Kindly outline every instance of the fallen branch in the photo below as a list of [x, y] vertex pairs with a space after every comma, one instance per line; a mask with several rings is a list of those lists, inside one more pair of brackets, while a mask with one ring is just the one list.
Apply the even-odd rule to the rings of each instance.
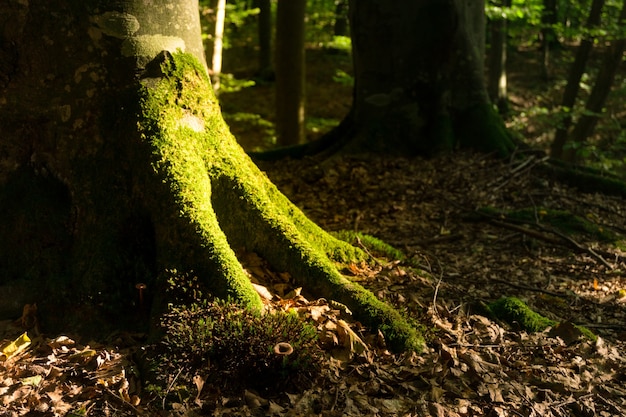
[[526, 172], [530, 171], [534, 167], [538, 165], [542, 164], [547, 161], [550, 157], [537, 158], [533, 155], [525, 160], [510, 171], [509, 175], [503, 176], [488, 184], [487, 187], [500, 183], [494, 187], [494, 191], [498, 190], [508, 184], [512, 180]]
[[[613, 270], [615, 267], [603, 258], [604, 257], [594, 250], [579, 243], [570, 237], [553, 228], [546, 227], [538, 223], [534, 223], [516, 220], [516, 223], [512, 223], [496, 219], [491, 215], [477, 211], [476, 213], [483, 217], [487, 218], [491, 224], [519, 232], [540, 240], [556, 245], [562, 245], [562, 241], [566, 242], [568, 247], [574, 249], [580, 253], [587, 253], [611, 270]], [[556, 239], [544, 233], [520, 225], [520, 224], [534, 226], [540, 228], [542, 231], [551, 233], [558, 236], [561, 239]]]
[[526, 290], [534, 292], [538, 292], [557, 297], [567, 298], [568, 294], [563, 293], [559, 293], [535, 287], [518, 284], [508, 281], [497, 278], [490, 278], [490, 280], [504, 284], [522, 290]]

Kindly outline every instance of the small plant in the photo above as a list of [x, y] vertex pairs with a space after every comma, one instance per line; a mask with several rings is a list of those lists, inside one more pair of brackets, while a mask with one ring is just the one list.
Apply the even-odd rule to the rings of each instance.
[[354, 84], [354, 77], [346, 72], [340, 69], [336, 69], [334, 77], [333, 75], [333, 81], [343, 86], [352, 87]]
[[305, 322], [295, 313], [281, 312], [264, 314], [240, 307], [230, 301], [195, 304], [190, 307], [172, 307], [162, 320], [161, 325], [165, 334], [158, 348], [157, 363], [158, 372], [167, 386], [172, 383], [164, 380], [167, 375], [178, 374], [177, 386], [193, 392], [193, 377], [198, 374], [222, 390], [249, 387], [262, 391], [297, 386], [305, 388], [319, 370], [322, 356], [317, 343], [317, 331], [313, 326]]
[[237, 79], [233, 74], [227, 73], [221, 73], [220, 76], [220, 93], [234, 93], [239, 92], [244, 89], [253, 87], [257, 84], [254, 80], [242, 79]]

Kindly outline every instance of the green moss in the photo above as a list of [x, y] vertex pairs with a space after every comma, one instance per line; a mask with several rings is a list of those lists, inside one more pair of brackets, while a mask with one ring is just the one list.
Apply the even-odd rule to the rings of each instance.
[[[509, 324], [519, 326], [520, 328], [529, 332], [539, 332], [544, 330], [548, 327], [556, 327], [558, 323], [537, 313], [531, 309], [522, 301], [514, 297], [504, 297], [488, 305], [487, 310], [495, 317], [503, 320]], [[573, 326], [586, 338], [592, 341], [597, 341], [597, 336], [586, 327], [574, 324]]]
[[212, 281], [209, 286], [218, 296], [234, 298], [253, 308], [261, 308], [260, 299], [245, 275], [221, 229], [211, 205], [211, 179], [209, 175], [209, 166], [214, 163], [212, 159], [215, 154], [215, 143], [227, 130], [221, 118], [217, 101], [213, 95], [203, 69], [190, 55], [179, 53], [172, 55], [164, 53], [158, 57], [162, 77], [155, 80], [147, 79], [141, 92], [142, 113], [140, 127], [153, 156], [152, 166], [158, 177], [153, 196], [155, 205], [162, 208], [158, 214], [161, 233], [159, 240], [167, 243], [161, 254], [161, 261], [167, 268], [182, 270], [193, 264], [197, 273]]
[[341, 240], [356, 246], [360, 244], [367, 248], [367, 250], [377, 255], [393, 260], [398, 260], [402, 261], [406, 259], [406, 256], [399, 250], [379, 239], [370, 235], [357, 232], [346, 230], [330, 233], [335, 237]]
[[583, 326], [578, 325], [574, 324], [574, 327], [580, 331], [583, 335], [585, 337], [590, 340], [594, 342], [596, 342], [598, 338], [598, 336], [594, 334], [591, 330]]
[[140, 127], [153, 156], [152, 167], [159, 180], [154, 184], [154, 199], [161, 200], [160, 196], [175, 196], [172, 204], [154, 201], [161, 209], [157, 223], [157, 241], [169, 242], [160, 252], [166, 267], [186, 272], [185, 266], [193, 265], [195, 275], [212, 281], [210, 288], [221, 298], [232, 297], [247, 305], [258, 306], [260, 302], [230, 247], [244, 247], [261, 255], [277, 270], [289, 272], [308, 292], [346, 304], [354, 313], [356, 319], [368, 326], [383, 330], [391, 347], [397, 350], [420, 350], [423, 346], [423, 338], [398, 312], [366, 290], [342, 276], [333, 262], [347, 263], [370, 259], [365, 252], [328, 234], [312, 222], [277, 189], [249, 158], [233, 138], [221, 116], [218, 104], [201, 68], [186, 54], [164, 54], [146, 71], [156, 75], [146, 75], [142, 92], [143, 121]]
[[517, 298], [513, 297], [504, 297], [488, 305], [488, 309], [495, 317], [513, 325], [517, 325], [522, 329], [531, 332], [544, 331], [547, 327], [553, 326], [557, 323], [539, 314], [528, 307], [524, 302]]
[[[308, 292], [346, 304], [353, 312], [356, 318], [368, 327], [382, 329], [391, 346], [397, 350], [411, 349], [421, 350], [424, 344], [421, 335], [394, 309], [377, 299], [373, 294], [342, 276], [330, 259], [352, 262], [369, 258], [363, 251], [331, 236], [308, 219], [263, 176], [255, 175], [251, 178], [247, 175], [237, 178], [224, 177], [215, 182], [214, 189], [219, 198], [214, 200], [214, 207], [220, 218], [220, 223], [233, 243], [241, 244], [263, 256], [278, 270], [289, 271], [299, 284]], [[237, 193], [227, 193], [237, 189]], [[238, 181], [246, 181], [243, 185]]]

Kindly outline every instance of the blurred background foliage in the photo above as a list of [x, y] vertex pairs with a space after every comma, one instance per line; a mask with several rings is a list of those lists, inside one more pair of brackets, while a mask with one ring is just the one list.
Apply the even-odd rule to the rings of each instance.
[[[590, 111], [586, 105], [609, 50], [626, 37], [626, 26], [623, 19], [624, 0], [488, 0], [485, 7], [486, 21], [486, 63], [493, 50], [490, 27], [502, 19], [506, 20], [506, 42], [507, 110], [503, 116], [510, 130], [529, 145], [549, 152], [556, 130], [569, 118], [574, 126], [583, 115], [597, 116], [597, 125], [591, 134], [581, 140], [568, 140], [563, 149], [574, 153], [576, 162], [622, 176], [626, 176], [626, 79], [623, 61], [610, 85], [610, 93], [599, 112]], [[259, 44], [258, 23], [259, 0], [227, 0], [222, 75], [219, 97], [225, 117], [235, 135], [246, 150], [260, 151], [276, 146], [273, 80], [271, 76], [260, 76], [258, 65]], [[308, 0], [306, 16], [306, 140], [315, 140], [336, 126], [348, 112], [351, 106], [353, 78], [347, 0]], [[574, 106], [562, 106], [564, 90], [580, 44], [583, 40], [591, 41], [592, 48], [580, 79]], [[201, 0], [201, 8], [207, 57], [209, 61], [212, 53], [216, 0]], [[598, 26], [589, 26], [588, 20], [595, 1], [602, 5]], [[270, 0], [271, 12], [274, 20], [278, 0]], [[487, 69], [485, 79], [491, 75]]]

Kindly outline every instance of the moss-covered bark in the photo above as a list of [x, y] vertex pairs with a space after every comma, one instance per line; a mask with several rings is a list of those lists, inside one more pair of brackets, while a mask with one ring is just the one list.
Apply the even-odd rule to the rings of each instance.
[[[288, 271], [308, 292], [346, 304], [363, 323], [383, 330], [394, 349], [420, 349], [423, 340], [399, 313], [339, 273], [335, 263], [366, 259], [365, 253], [327, 234], [309, 220], [280, 193], [244, 153], [226, 127], [205, 71], [196, 1], [126, 0], [116, 2], [57, 0], [50, 2], [16, 2], [0, 0], [3, 12], [0, 21], [7, 24], [0, 43], [8, 48], [0, 56], [9, 59], [0, 68], [0, 187], [0, 294], [18, 294], [11, 303], [0, 303], [0, 312], [18, 316], [24, 303], [37, 302], [45, 331], [65, 331], [70, 323], [99, 336], [114, 326], [146, 324], [148, 305], [164, 306], [167, 301], [164, 290], [171, 275], [199, 278], [217, 297], [234, 299], [253, 310], [261, 307], [260, 300], [232, 249], [244, 247], [265, 257], [277, 270]], [[147, 284], [140, 298], [134, 285]]]
[[231, 248], [244, 247], [263, 256], [278, 270], [287, 271], [311, 293], [345, 303], [362, 323], [382, 329], [395, 349], [420, 349], [423, 341], [416, 331], [395, 310], [340, 274], [334, 262], [347, 262], [367, 259], [366, 255], [356, 248], [329, 235], [305, 217], [301, 211], [286, 199], [245, 154], [233, 138], [221, 117], [217, 103], [202, 68], [188, 55], [163, 53], [151, 64], [160, 66], [155, 76], [147, 77], [142, 80], [139, 130], [152, 156], [150, 167], [138, 176], [139, 181], [148, 183], [152, 194], [148, 206], [156, 207], [155, 224], [159, 270], [176, 270], [187, 273], [186, 268], [203, 277], [218, 296], [229, 296], [253, 308], [260, 307], [260, 301], [246, 277]]

